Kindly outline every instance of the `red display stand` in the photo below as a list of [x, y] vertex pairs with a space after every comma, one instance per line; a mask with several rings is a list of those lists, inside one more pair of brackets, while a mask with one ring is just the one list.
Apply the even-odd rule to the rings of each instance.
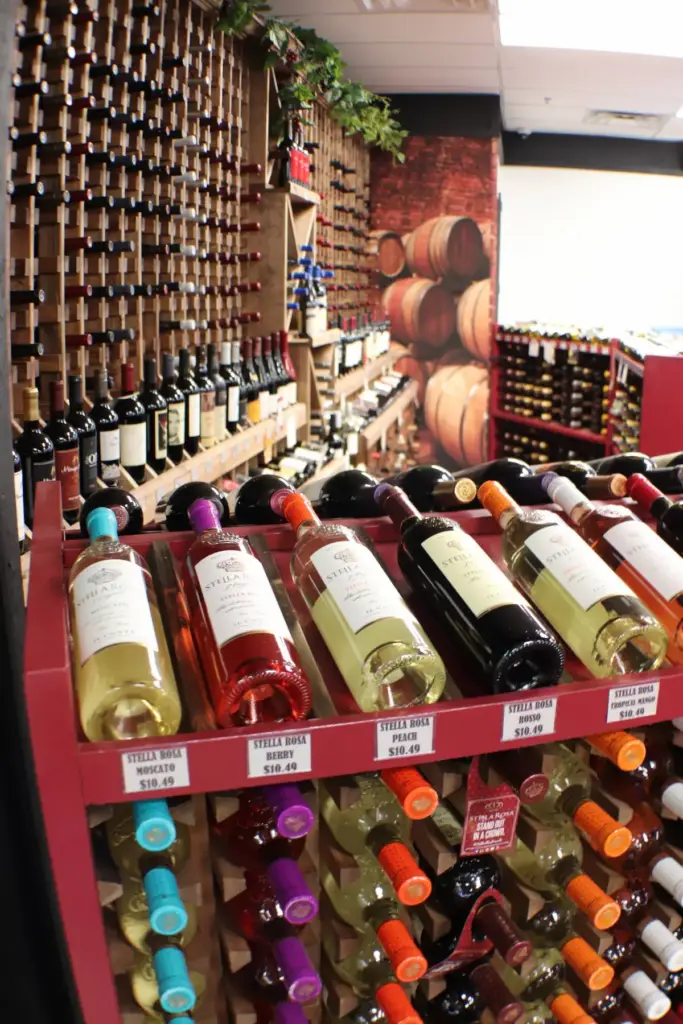
[[[66, 597], [67, 571], [86, 542], [62, 538], [59, 484], [47, 483], [38, 486], [27, 614], [25, 669], [26, 699], [42, 810], [64, 929], [86, 1024], [118, 1024], [119, 1013], [110, 970], [95, 877], [86, 812], [87, 806], [159, 796], [159, 792], [126, 792], [123, 765], [131, 753], [176, 752], [187, 764], [188, 784], [172, 788], [173, 795], [228, 790], [269, 781], [249, 771], [255, 741], [296, 735], [310, 755], [310, 767], [287, 776], [294, 780], [361, 772], [388, 766], [442, 760], [537, 743], [541, 739], [568, 739], [683, 715], [683, 671], [671, 667], [652, 674], [597, 681], [574, 661], [567, 666], [574, 681], [553, 688], [510, 697], [488, 696], [464, 666], [462, 653], [438, 629], [423, 602], [412, 605], [444, 658], [449, 671], [448, 700], [401, 715], [391, 712], [361, 715], [355, 707], [292, 582], [288, 567], [294, 537], [289, 527], [243, 527], [234, 531], [250, 537], [266, 562], [274, 562], [293, 609], [295, 640], [312, 675], [314, 702], [319, 717], [301, 724], [182, 734], [168, 739], [91, 744], [80, 735], [71, 679]], [[401, 579], [396, 560], [397, 532], [387, 519], [349, 523], [366, 531], [387, 571], [397, 582]], [[495, 559], [500, 560], [500, 534], [487, 512], [470, 512], [452, 515]], [[412, 744], [393, 748], [394, 757], [387, 756], [381, 728], [393, 720], [408, 720], [401, 732], [419, 731], [419, 755]], [[155, 539], [165, 538], [179, 558], [185, 553], [193, 535], [150, 532], [125, 539], [144, 556]], [[648, 717], [633, 711], [640, 696]]]

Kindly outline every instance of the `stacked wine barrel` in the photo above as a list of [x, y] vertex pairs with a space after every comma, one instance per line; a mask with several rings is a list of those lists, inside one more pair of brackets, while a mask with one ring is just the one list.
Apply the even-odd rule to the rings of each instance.
[[483, 232], [471, 217], [441, 216], [429, 219], [405, 237], [393, 231], [374, 230], [371, 238], [379, 282], [383, 288], [382, 307], [392, 323], [392, 338], [408, 349], [396, 364], [397, 369], [419, 381], [419, 402], [424, 405], [426, 422], [445, 453], [464, 465], [485, 461], [487, 452], [488, 390], [488, 363], [491, 351], [491, 262]]

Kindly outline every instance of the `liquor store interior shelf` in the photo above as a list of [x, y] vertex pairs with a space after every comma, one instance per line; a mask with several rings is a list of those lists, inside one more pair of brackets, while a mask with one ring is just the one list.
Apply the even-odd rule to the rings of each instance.
[[343, 397], [347, 397], [354, 394], [374, 380], [391, 370], [396, 360], [406, 351], [402, 346], [394, 345], [390, 351], [358, 368], [336, 379], [335, 384], [335, 397], [337, 401]]
[[320, 205], [321, 201], [321, 197], [318, 193], [295, 182], [288, 182], [290, 183], [286, 186], [268, 190], [283, 192], [289, 195], [293, 204]]
[[[62, 541], [58, 487], [45, 483], [39, 488], [27, 618], [26, 657], [26, 696], [44, 813], [55, 800], [63, 828], [68, 822], [68, 806], [81, 815], [84, 806], [129, 800], [133, 792], [152, 797], [160, 789], [133, 790], [124, 783], [123, 759], [138, 754], [141, 765], [171, 752], [187, 767], [187, 785], [174, 786], [173, 793], [210, 792], [255, 785], [272, 776], [254, 768], [257, 751], [286, 745], [288, 736], [304, 757], [287, 778], [301, 779], [367, 771], [383, 766], [438, 761], [538, 743], [542, 738], [566, 739], [683, 716], [683, 671], [670, 667], [650, 674], [596, 681], [572, 662], [568, 669], [574, 681], [549, 689], [503, 696], [482, 694], [468, 674], [460, 652], [442, 640], [430, 614], [411, 599], [402, 583], [396, 559], [396, 529], [386, 518], [350, 523], [365, 529], [383, 563], [424, 622], [445, 659], [451, 680], [448, 700], [397, 715], [396, 711], [359, 714], [294, 588], [288, 569], [293, 536], [288, 527], [241, 527], [235, 531], [251, 537], [265, 558], [273, 561], [289, 597], [290, 625], [314, 686], [314, 705], [323, 716], [303, 723], [214, 731], [189, 732], [162, 739], [94, 744], [78, 741], [70, 669], [66, 612], [65, 573], [84, 544], [79, 540]], [[467, 512], [451, 515], [494, 557], [500, 559], [500, 535], [487, 513]], [[377, 760], [378, 738], [384, 722], [408, 721], [394, 728], [406, 744], [406, 755]], [[149, 532], [126, 539], [145, 555], [154, 539], [167, 539], [176, 555], [182, 558], [192, 535]]]
[[212, 482], [241, 464], [258, 455], [275, 442], [283, 440], [307, 424], [307, 409], [305, 403], [297, 403], [283, 411], [279, 424], [273, 417], [233, 435], [217, 445], [184, 460], [173, 468], [159, 475], [155, 475], [138, 487], [134, 488], [132, 492], [141, 505], [145, 522], [153, 521], [157, 503], [179, 485], [197, 480]]
[[290, 345], [307, 345], [314, 349], [337, 343], [341, 340], [342, 332], [340, 328], [329, 328], [329, 329], [316, 335], [311, 338], [299, 335], [290, 336]]
[[492, 416], [496, 419], [526, 426], [530, 429], [545, 431], [581, 441], [585, 441], [608, 447], [608, 440], [607, 436], [580, 429], [568, 427], [553, 421], [546, 421], [536, 418], [528, 417], [495, 409]]
[[361, 437], [368, 447], [377, 443], [382, 436], [410, 405], [416, 402], [418, 393], [418, 381], [412, 381], [391, 401], [382, 410], [361, 432]]

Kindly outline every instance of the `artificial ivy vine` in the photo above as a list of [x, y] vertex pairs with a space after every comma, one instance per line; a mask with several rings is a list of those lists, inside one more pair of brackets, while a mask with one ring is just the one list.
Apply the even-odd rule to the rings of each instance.
[[387, 98], [374, 93], [357, 83], [344, 78], [345, 63], [338, 48], [311, 29], [288, 23], [270, 15], [270, 5], [259, 0], [223, 0], [218, 25], [227, 33], [244, 36], [257, 18], [263, 23], [263, 44], [267, 47], [266, 66], [274, 67], [284, 63], [290, 72], [290, 81], [280, 86], [279, 95], [283, 122], [288, 113], [308, 107], [320, 96], [329, 106], [330, 116], [339, 122], [349, 135], [360, 133], [366, 142], [392, 154], [401, 163], [406, 158], [400, 149], [408, 132], [402, 129]]

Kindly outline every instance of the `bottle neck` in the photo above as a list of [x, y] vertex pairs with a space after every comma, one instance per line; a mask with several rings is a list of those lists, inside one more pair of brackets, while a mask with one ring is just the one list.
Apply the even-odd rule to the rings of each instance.
[[39, 410], [38, 390], [33, 388], [27, 390], [24, 395], [24, 423], [37, 423], [40, 417]]
[[69, 406], [71, 412], [81, 411], [83, 407], [83, 400], [82, 383], [80, 378], [76, 379], [70, 377], [69, 384]]
[[593, 510], [594, 506], [578, 489], [571, 481], [563, 477], [555, 477], [549, 483], [543, 482], [548, 494], [552, 501], [558, 505], [570, 518], [575, 523], [579, 523], [587, 513]]
[[396, 526], [403, 530], [414, 522], [423, 518], [420, 513], [407, 496], [400, 488], [387, 484], [380, 484], [375, 491], [375, 499], [384, 514], [388, 515]]

